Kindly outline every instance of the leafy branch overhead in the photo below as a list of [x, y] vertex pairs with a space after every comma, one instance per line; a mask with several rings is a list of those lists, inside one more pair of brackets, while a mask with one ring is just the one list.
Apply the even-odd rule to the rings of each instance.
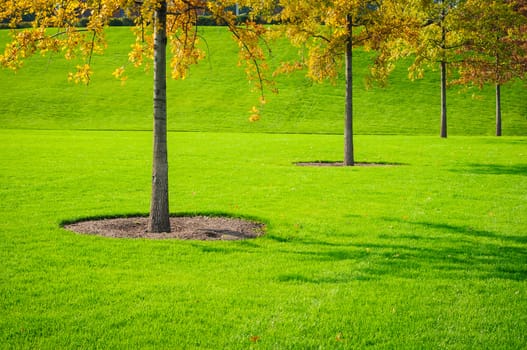
[[[293, 44], [304, 50], [302, 57], [306, 56], [302, 65], [307, 67], [309, 77], [317, 81], [334, 80], [339, 76], [347, 43], [351, 39], [353, 47], [361, 47], [367, 50], [375, 52], [375, 59], [370, 67], [372, 80], [383, 83], [394, 67], [393, 61], [404, 53], [402, 46], [401, 33], [411, 27], [413, 20], [415, 9], [412, 1], [391, 0], [387, 1], [358, 0], [350, 1], [299, 1], [290, 0], [281, 2], [285, 5], [279, 17], [284, 26], [285, 35], [289, 38]], [[291, 63], [282, 65], [281, 70], [287, 72], [300, 67], [299, 63]]]
[[454, 82], [461, 84], [473, 84], [481, 88], [486, 84], [504, 84], [515, 78], [527, 76], [527, 1], [491, 1], [484, 3], [474, 0], [467, 0], [466, 10], [463, 15], [464, 24], [463, 33], [467, 43], [460, 52], [462, 59], [459, 64], [459, 78]]
[[[135, 40], [129, 53], [129, 59], [132, 65], [150, 67], [153, 57], [154, 44], [153, 37], [153, 20], [154, 12], [159, 6], [161, 0], [54, 0], [5, 0], [0, 5], [0, 19], [8, 19], [10, 27], [15, 28], [23, 21], [23, 16], [33, 15], [32, 28], [13, 32], [13, 39], [6, 47], [4, 52], [0, 57], [0, 65], [16, 70], [22, 67], [24, 59], [38, 52], [45, 54], [49, 52], [62, 53], [67, 60], [78, 59], [83, 63], [77, 65], [77, 70], [69, 75], [70, 79], [79, 82], [88, 83], [92, 73], [90, 66], [93, 53], [101, 54], [107, 46], [104, 29], [119, 11], [124, 11], [127, 17], [134, 19], [134, 28]], [[266, 51], [263, 38], [269, 31], [262, 25], [257, 23], [251, 18], [242, 25], [237, 24], [236, 15], [226, 9], [235, 2], [229, 1], [180, 0], [167, 2], [167, 41], [170, 51], [170, 76], [175, 79], [185, 79], [190, 66], [196, 63], [206, 55], [199, 45], [200, 39], [197, 29], [198, 14], [207, 13], [217, 22], [228, 26], [240, 48], [240, 64], [244, 65], [249, 78], [262, 93], [265, 86], [273, 89], [271, 80], [266, 77]], [[274, 1], [239, 1], [240, 5], [250, 6], [262, 12]], [[115, 68], [113, 74], [117, 79], [126, 80], [125, 66]], [[86, 20], [86, 27], [81, 29], [78, 25], [81, 19]]]

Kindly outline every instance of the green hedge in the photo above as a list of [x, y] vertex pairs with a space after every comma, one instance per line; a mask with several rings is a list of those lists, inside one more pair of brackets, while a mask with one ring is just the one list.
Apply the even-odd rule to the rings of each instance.
[[[198, 16], [197, 26], [220, 26], [225, 25], [225, 23], [221, 21], [217, 22], [212, 16], [208, 15]], [[237, 16], [236, 23], [238, 24], [242, 24], [249, 20], [249, 15], [245, 14], [244, 14]], [[255, 19], [256, 23], [263, 24], [276, 24], [276, 22], [272, 21], [270, 22], [260, 17], [256, 17]]]
[[[16, 28], [30, 28], [32, 25], [32, 23], [30, 22], [20, 22], [17, 26]], [[0, 23], [0, 30], [3, 29], [10, 29], [12, 28], [9, 23], [7, 23], [3, 22], [5, 23]]]
[[133, 19], [124, 17], [122, 18], [113, 18], [109, 21], [109, 25], [112, 26], [132, 26], [135, 24]]
[[[226, 24], [220, 21], [219, 22], [211, 16], [207, 15], [203, 15], [198, 17], [197, 24], [199, 26], [221, 26]], [[134, 26], [134, 20], [130, 18], [122, 17], [124, 18], [112, 18], [109, 22], [109, 26]], [[237, 17], [236, 23], [239, 24], [245, 23], [249, 18], [248, 14], [244, 14]], [[89, 18], [81, 18], [76, 25], [78, 27], [86, 27], [89, 21]], [[32, 26], [32, 22], [26, 21], [18, 24], [16, 28], [29, 28]], [[270, 23], [266, 21], [261, 18], [256, 18], [256, 22], [262, 24], [275, 24], [274, 22]], [[11, 29], [9, 23], [0, 23], [0, 29]]]

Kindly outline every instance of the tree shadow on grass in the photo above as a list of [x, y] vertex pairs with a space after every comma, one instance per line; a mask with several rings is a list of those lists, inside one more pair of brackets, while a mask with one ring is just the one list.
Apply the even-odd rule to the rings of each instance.
[[459, 168], [450, 169], [452, 172], [463, 173], [469, 173], [485, 175], [510, 175], [527, 176], [527, 164], [506, 165], [490, 164], [467, 164], [469, 165]]
[[378, 280], [379, 278], [373, 275], [363, 272], [357, 272], [353, 273], [339, 273], [332, 276], [326, 276], [310, 277], [306, 275], [295, 273], [286, 274], [282, 274], [278, 276], [278, 281], [286, 283], [297, 283], [324, 284], [328, 283], [332, 284], [339, 283], [348, 283], [352, 281], [365, 281]]
[[[384, 221], [401, 223], [402, 224], [408, 224], [421, 227], [427, 229], [437, 230], [441, 232], [446, 232], [459, 235], [459, 237], [471, 237], [488, 238], [497, 240], [506, 241], [523, 244], [527, 244], [527, 235], [523, 236], [516, 236], [493, 232], [485, 230], [481, 230], [467, 226], [460, 226], [441, 223], [436, 223], [416, 221], [409, 221], [396, 218], [382, 218]], [[417, 238], [421, 238], [421, 236], [413, 235]], [[411, 238], [411, 235], [406, 237]]]
[[[298, 283], [348, 283], [354, 281], [380, 280], [388, 276], [412, 279], [440, 278], [465, 280], [470, 279], [482, 280], [493, 279], [501, 279], [519, 281], [527, 281], [527, 248], [518, 245], [527, 243], [526, 237], [506, 236], [491, 232], [474, 230], [466, 227], [460, 227], [452, 225], [421, 222], [406, 222], [412, 235], [383, 235], [370, 242], [359, 242], [337, 248], [321, 240], [316, 248], [316, 242], [310, 239], [308, 249], [302, 249], [302, 242], [298, 242], [294, 249], [283, 251], [295, 255], [295, 259], [313, 263], [322, 268], [318, 271], [312, 269], [310, 273], [284, 272], [277, 277], [279, 282]], [[348, 263], [350, 268], [343, 272], [341, 263]], [[437, 231], [437, 235], [430, 235], [431, 231]], [[392, 222], [398, 219], [384, 219]], [[473, 237], [483, 237], [475, 241]], [[339, 269], [335, 270], [336, 265]]]
[[339, 247], [351, 245], [351, 244], [339, 242], [329, 242], [317, 239], [312, 239], [293, 237], [283, 237], [271, 234], [267, 234], [264, 238], [269, 239], [279, 243], [298, 243], [304, 245], [326, 246], [331, 247]]
[[[315, 160], [313, 161], [301, 161], [293, 162], [293, 164], [297, 166], [312, 167], [345, 167], [343, 161], [323, 160]], [[408, 165], [403, 163], [385, 162], [361, 162], [357, 161], [351, 168], [356, 167], [386, 167], [395, 166]]]

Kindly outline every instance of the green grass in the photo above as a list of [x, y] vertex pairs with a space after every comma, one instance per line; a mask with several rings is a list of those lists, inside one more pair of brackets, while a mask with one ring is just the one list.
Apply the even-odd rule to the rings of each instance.
[[[403, 120], [366, 109], [356, 139], [357, 161], [399, 164], [395, 166], [346, 168], [293, 166], [294, 161], [341, 160], [340, 117], [331, 114], [341, 108], [329, 96], [340, 101], [340, 90], [329, 85], [304, 86], [313, 100], [310, 113], [296, 119], [286, 104], [298, 81], [282, 82], [292, 90], [271, 98], [261, 123], [247, 124], [245, 114], [252, 101], [243, 74], [228, 83], [218, 71], [226, 67], [210, 63], [197, 68], [186, 82], [172, 82], [171, 130], [202, 130], [210, 132], [169, 132], [171, 210], [175, 213], [226, 213], [259, 218], [268, 224], [266, 236], [250, 241], [214, 242], [127, 240], [78, 235], [59, 228], [62, 221], [88, 217], [121, 215], [148, 212], [151, 157], [151, 132], [137, 130], [150, 128], [150, 79], [141, 72], [123, 88], [108, 78], [95, 79], [89, 89], [67, 84], [65, 63], [56, 58], [43, 68], [39, 57], [16, 75], [2, 70], [0, 105], [0, 260], [0, 348], [92, 348], [321, 349], [379, 348], [520, 349], [527, 345], [527, 139], [522, 121], [521, 86], [511, 87], [516, 96], [516, 124], [513, 137], [463, 136], [492, 133], [483, 121], [483, 102], [467, 107], [476, 102], [459, 95], [458, 124], [451, 127], [460, 135], [444, 140], [436, 136], [436, 120], [425, 113], [435, 107], [411, 108], [399, 90], [414, 89], [416, 84], [393, 80], [390, 89], [358, 92], [359, 106], [380, 93], [406, 116], [404, 122], [416, 122], [410, 129], [401, 124]], [[200, 89], [216, 101], [209, 106], [193, 90]], [[126, 56], [110, 50], [110, 55], [96, 59], [124, 60]], [[210, 47], [222, 38], [217, 32], [208, 39]], [[421, 89], [421, 97], [433, 91]], [[404, 135], [380, 135], [391, 131]], [[229, 102], [235, 94], [241, 101]], [[336, 134], [291, 134], [299, 132]], [[39, 91], [26, 91], [40, 85]]]
[[429, 137], [359, 136], [358, 147], [364, 150], [363, 159], [405, 164], [393, 167], [345, 168], [309, 168], [292, 166], [293, 161], [309, 159], [337, 159], [340, 136], [236, 134], [226, 133], [170, 133], [171, 203], [174, 212], [221, 212], [258, 217], [270, 224], [266, 237], [247, 242], [199, 242], [123, 240], [81, 236], [59, 229], [59, 222], [80, 217], [147, 212], [150, 132], [107, 132], [3, 130], [0, 173], [2, 177], [0, 227], [3, 236], [1, 253], [2, 344], [17, 348], [156, 347], [248, 348], [254, 335], [260, 337], [256, 345], [262, 348], [346, 348], [367, 346], [397, 348], [520, 348], [526, 344], [527, 267], [525, 138], [501, 139], [456, 137], [447, 141]]
[[[248, 123], [251, 107], [259, 102], [258, 92], [252, 92], [242, 68], [237, 66], [237, 47], [224, 28], [205, 28], [204, 33], [207, 44], [208, 57], [193, 68], [186, 81], [168, 81], [168, 127], [175, 131], [213, 131], [299, 133], [321, 133], [342, 134], [344, 109], [344, 82], [341, 78], [335, 85], [311, 83], [301, 71], [290, 77], [279, 77], [277, 83], [279, 95], [267, 92], [268, 103], [263, 110], [263, 119], [257, 123]], [[67, 74], [80, 62], [67, 62], [57, 56], [32, 58], [24, 69], [15, 74], [10, 71], [0, 70], [0, 124], [5, 128], [151, 130], [151, 100], [152, 80], [151, 74], [127, 65], [130, 78], [124, 87], [110, 75], [114, 69], [127, 64], [127, 55], [133, 38], [129, 28], [112, 28], [108, 35], [109, 47], [105, 55], [93, 57], [94, 77], [89, 87], [75, 85], [66, 81]], [[355, 84], [355, 133], [360, 134], [439, 135], [440, 105], [439, 72], [429, 72], [423, 80], [412, 82], [407, 79], [407, 63], [402, 62], [392, 76], [388, 88], [365, 89], [364, 81], [370, 61], [367, 53], [356, 51], [354, 64]], [[494, 91], [490, 87], [481, 92], [477, 91], [478, 99], [472, 99], [472, 92], [464, 93], [452, 88], [448, 97], [449, 131], [451, 135], [492, 135], [494, 131]], [[517, 83], [503, 86], [503, 134], [510, 136], [527, 134], [527, 107], [523, 98], [527, 91], [524, 85]], [[297, 50], [277, 42], [271, 61], [274, 67], [281, 60], [293, 58]], [[6, 41], [8, 31], [0, 31], [0, 44]], [[64, 108], [65, 104], [75, 108]]]

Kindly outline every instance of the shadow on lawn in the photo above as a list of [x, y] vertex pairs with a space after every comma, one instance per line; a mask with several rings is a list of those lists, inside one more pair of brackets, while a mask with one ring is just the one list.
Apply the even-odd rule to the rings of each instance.
[[303, 245], [327, 246], [332, 247], [337, 247], [348, 246], [348, 244], [339, 242], [338, 243], [322, 241], [323, 240], [312, 239], [293, 237], [283, 237], [271, 234], [266, 234], [264, 238], [269, 239], [279, 243], [300, 243]]
[[451, 169], [452, 172], [463, 173], [469, 173], [485, 175], [514, 175], [527, 176], [527, 164], [506, 165], [488, 164], [469, 164], [464, 167]]
[[[311, 274], [285, 273], [278, 276], [279, 282], [302, 283], [347, 283], [359, 280], [379, 280], [386, 276], [414, 279], [438, 278], [455, 279], [503, 279], [519, 281], [527, 280], [527, 248], [517, 245], [527, 243], [527, 238], [501, 235], [492, 232], [475, 230], [465, 227], [459, 227], [452, 225], [404, 221], [413, 227], [413, 235], [383, 235], [371, 242], [359, 242], [341, 247], [337, 249], [323, 241], [319, 242], [319, 250], [300, 250], [298, 245], [290, 253], [302, 260], [308, 261], [323, 267]], [[333, 270], [336, 262], [350, 263], [346, 272]], [[438, 230], [439, 234], [429, 238], [429, 232]], [[482, 240], [474, 240], [473, 237], [482, 237]], [[313, 240], [309, 240], [310, 247], [314, 244]], [[398, 219], [384, 219], [392, 222]], [[448, 233], [442, 238], [440, 233]]]
[[[460, 237], [481, 237], [524, 244], [527, 243], [527, 236], [515, 236], [503, 234], [499, 234], [491, 231], [481, 230], [466, 226], [461, 226], [439, 223], [420, 222], [418, 221], [413, 222], [394, 218], [383, 218], [384, 221], [393, 222], [404, 224], [408, 224], [428, 229], [438, 230], [442, 232], [446, 232], [460, 235]], [[414, 235], [407, 235], [406, 238], [410, 238], [414, 237], [419, 240], [422, 236]]]

